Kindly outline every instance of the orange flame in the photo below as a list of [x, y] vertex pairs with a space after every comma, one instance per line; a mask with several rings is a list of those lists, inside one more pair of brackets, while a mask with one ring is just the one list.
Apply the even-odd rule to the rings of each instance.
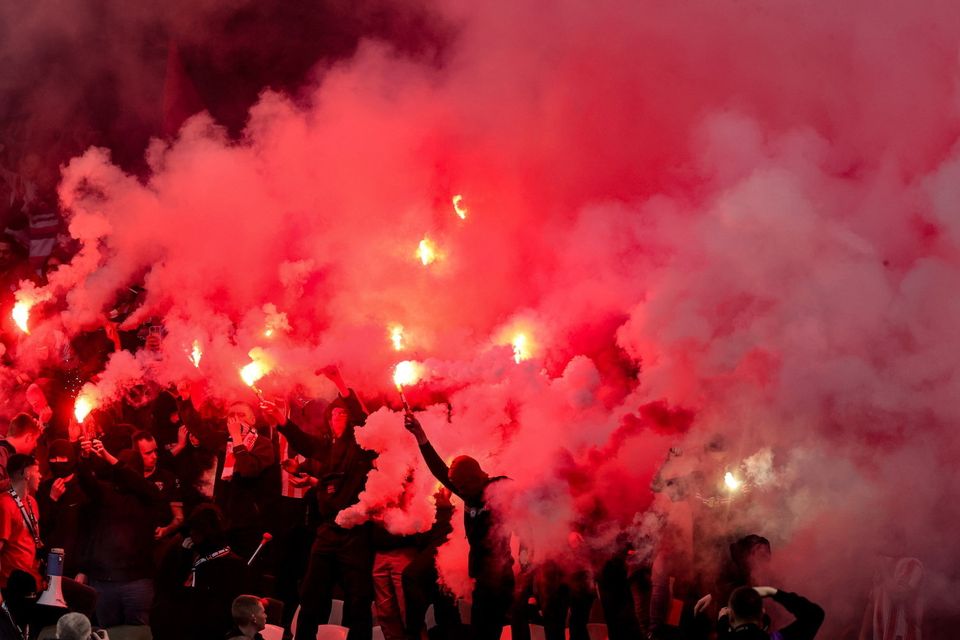
[[416, 254], [424, 266], [429, 265], [435, 261], [437, 256], [436, 253], [436, 249], [433, 243], [425, 236], [420, 242]]
[[203, 354], [198, 340], [194, 340], [191, 353], [189, 358], [195, 367], [198, 368]]
[[252, 361], [240, 369], [240, 377], [246, 385], [257, 390], [255, 384], [273, 369], [273, 366], [266, 354], [261, 348], [254, 348], [248, 354]]
[[12, 312], [12, 318], [23, 333], [29, 334], [29, 328], [28, 323], [30, 315], [30, 310], [33, 304], [23, 301], [15, 302]]
[[414, 361], [407, 361], [399, 362], [395, 367], [393, 376], [393, 380], [398, 389], [417, 383], [421, 377], [422, 373], [422, 365]]
[[78, 423], [82, 424], [85, 419], [95, 407], [93, 399], [88, 396], [81, 394], [75, 399], [74, 414]]
[[468, 213], [468, 209], [462, 205], [463, 200], [463, 196], [459, 194], [453, 196], [452, 201], [453, 206], [456, 213], [462, 220], [466, 219]]

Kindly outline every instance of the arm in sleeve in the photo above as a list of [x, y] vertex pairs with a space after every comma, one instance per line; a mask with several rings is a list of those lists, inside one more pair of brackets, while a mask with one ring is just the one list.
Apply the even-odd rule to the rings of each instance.
[[360, 426], [364, 425], [367, 417], [367, 413], [356, 393], [353, 389], [349, 389], [347, 395], [340, 394], [344, 401], [348, 412], [348, 418], [349, 424], [356, 426]]
[[332, 516], [356, 502], [356, 497], [363, 488], [366, 482], [368, 473], [373, 467], [374, 454], [364, 450], [354, 463], [350, 465], [342, 484], [337, 491], [328, 501], [326, 510], [330, 513], [324, 514]]
[[269, 439], [259, 435], [255, 441], [252, 448], [248, 449], [241, 444], [234, 447], [233, 451], [235, 458], [234, 474], [238, 476], [251, 478], [258, 476], [274, 463], [273, 445]]
[[278, 426], [278, 430], [287, 440], [289, 444], [298, 454], [308, 458], [321, 458], [324, 454], [325, 444], [323, 439], [306, 433], [297, 425], [289, 420], [285, 425]]
[[792, 623], [778, 632], [783, 640], [812, 640], [816, 635], [825, 618], [824, 610], [818, 605], [797, 594], [779, 590], [771, 597], [796, 618]]
[[448, 489], [456, 496], [463, 498], [450, 481], [449, 476], [449, 468], [433, 447], [429, 441], [426, 441], [420, 445], [420, 450], [427, 465], [432, 474]]

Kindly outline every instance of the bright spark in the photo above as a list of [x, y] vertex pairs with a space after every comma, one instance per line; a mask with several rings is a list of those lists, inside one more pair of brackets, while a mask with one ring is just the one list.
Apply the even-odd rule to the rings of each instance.
[[453, 206], [456, 213], [462, 220], [466, 219], [468, 213], [468, 209], [462, 205], [463, 196], [459, 194], [453, 196], [452, 201]]
[[430, 265], [432, 263], [436, 260], [436, 250], [432, 242], [428, 238], [424, 237], [419, 243], [416, 255], [424, 266]]

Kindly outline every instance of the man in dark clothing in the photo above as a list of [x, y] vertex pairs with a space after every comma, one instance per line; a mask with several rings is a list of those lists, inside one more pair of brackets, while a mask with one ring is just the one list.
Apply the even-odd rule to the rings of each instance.
[[245, 560], [232, 551], [227, 541], [223, 516], [215, 504], [202, 505], [192, 512], [186, 523], [188, 538], [170, 548], [162, 561], [157, 577], [157, 594], [151, 614], [151, 627], [155, 640], [205, 640], [222, 637], [233, 624], [230, 614], [231, 604], [236, 597], [252, 590], [251, 574]]
[[462, 455], [455, 458], [449, 468], [430, 443], [421, 425], [411, 412], [405, 415], [405, 427], [415, 436], [428, 468], [441, 483], [464, 501], [465, 532], [469, 543], [468, 573], [475, 581], [471, 614], [472, 625], [479, 640], [496, 640], [500, 636], [512, 604], [515, 583], [509, 537], [502, 531], [486, 500], [485, 492], [491, 484], [505, 479], [505, 477], [489, 477], [472, 457]]
[[437, 624], [428, 634], [431, 639], [451, 640], [461, 637], [459, 613], [452, 597], [440, 588], [436, 562], [437, 549], [446, 542], [452, 530], [451, 524], [453, 509], [449, 490], [442, 488], [436, 494], [436, 519], [432, 528], [425, 533], [420, 541], [418, 553], [404, 569], [402, 575], [402, 595], [405, 600], [405, 631], [407, 640], [420, 640], [425, 622], [425, 616], [430, 604], [434, 605], [435, 620]]
[[133, 450], [133, 467], [143, 472], [143, 477], [156, 486], [161, 496], [168, 504], [173, 514], [172, 520], [164, 526], [156, 527], [155, 538], [159, 540], [164, 538], [177, 530], [183, 522], [183, 504], [180, 492], [179, 479], [170, 471], [159, 466], [160, 456], [158, 443], [151, 433], [142, 430], [133, 434], [132, 438]]
[[[744, 586], [734, 590], [730, 597], [728, 607], [722, 610], [718, 626], [718, 640], [813, 640], [824, 620], [824, 612], [822, 608], [799, 595], [767, 586], [757, 587], [748, 587]], [[768, 597], [779, 603], [796, 618], [794, 622], [780, 630], [771, 633], [766, 628], [767, 624], [762, 600]]]
[[215, 498], [223, 510], [228, 523], [231, 546], [240, 555], [246, 557], [253, 552], [261, 538], [265, 524], [265, 515], [267, 504], [274, 497], [271, 490], [272, 470], [279, 471], [273, 446], [269, 438], [260, 434], [256, 427], [256, 417], [252, 408], [244, 403], [235, 403], [227, 409], [227, 429], [228, 437], [223, 464], [220, 470], [218, 492]]
[[76, 577], [79, 582], [87, 581], [98, 591], [97, 616], [99, 624], [106, 627], [122, 624], [148, 625], [150, 603], [153, 598], [153, 553], [155, 527], [169, 522], [173, 515], [157, 488], [140, 473], [122, 463], [98, 440], [81, 440], [82, 454], [87, 456], [87, 463], [78, 466], [78, 479], [90, 502], [83, 519], [84, 551], [81, 567], [82, 573]]
[[356, 504], [373, 464], [374, 454], [360, 447], [354, 436], [354, 429], [366, 421], [366, 413], [354, 391], [348, 388], [339, 372], [333, 367], [322, 371], [338, 388], [341, 395], [327, 406], [325, 416], [328, 427], [323, 437], [311, 436], [289, 421], [286, 409], [264, 402], [263, 410], [269, 421], [276, 423], [280, 432], [288, 441], [291, 448], [314, 464], [314, 472], [307, 479], [312, 486], [312, 500], [318, 525], [301, 591], [301, 605], [296, 640], [314, 640], [318, 625], [329, 617], [334, 584], [339, 582], [344, 592], [344, 609], [343, 624], [350, 629], [350, 640], [368, 640], [372, 637], [373, 557], [369, 527], [364, 525], [348, 529], [336, 525], [335, 518], [342, 509]]
[[63, 576], [73, 576], [77, 574], [80, 555], [80, 539], [82, 514], [89, 500], [81, 487], [76, 475], [76, 454], [73, 444], [66, 440], [59, 439], [52, 442], [49, 449], [49, 467], [52, 477], [41, 482], [37, 496], [40, 512], [40, 527], [44, 534], [43, 538], [47, 548], [60, 548], [64, 550]]

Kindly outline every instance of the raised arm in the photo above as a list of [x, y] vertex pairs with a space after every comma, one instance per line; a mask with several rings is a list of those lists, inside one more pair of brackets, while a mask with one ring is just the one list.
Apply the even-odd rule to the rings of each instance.
[[782, 606], [795, 617], [795, 621], [778, 631], [780, 637], [784, 640], [812, 640], [816, 635], [825, 618], [825, 612], [820, 606], [797, 594], [780, 590], [770, 587], [756, 587], [763, 597], [768, 595]]
[[404, 426], [416, 439], [425, 462], [433, 475], [449, 490], [459, 497], [463, 498], [450, 481], [448, 467], [429, 441], [420, 423], [411, 412], [404, 415]]

